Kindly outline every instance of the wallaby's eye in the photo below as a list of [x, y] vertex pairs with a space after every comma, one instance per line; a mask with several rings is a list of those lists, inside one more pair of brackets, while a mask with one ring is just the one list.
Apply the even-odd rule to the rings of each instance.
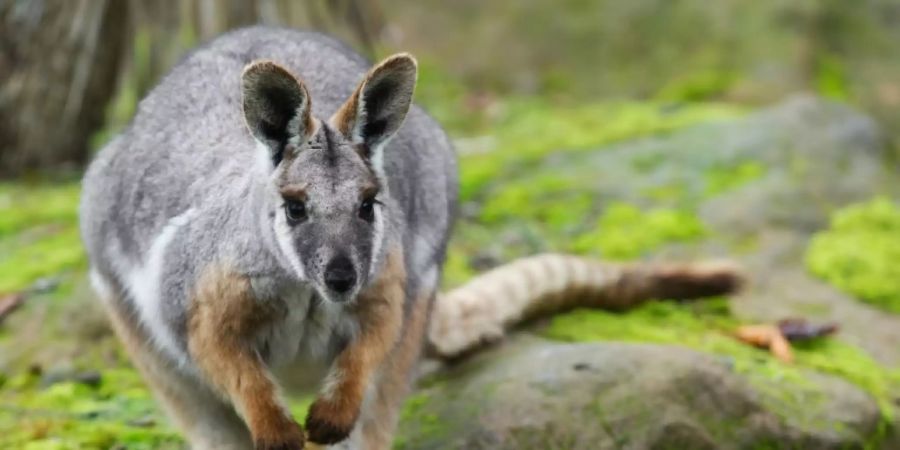
[[372, 222], [374, 219], [374, 204], [378, 201], [373, 198], [364, 199], [359, 208], [358, 214], [360, 218], [368, 222]]
[[286, 200], [284, 207], [286, 216], [289, 222], [295, 224], [301, 222], [307, 218], [307, 213], [305, 203], [301, 201], [290, 200]]

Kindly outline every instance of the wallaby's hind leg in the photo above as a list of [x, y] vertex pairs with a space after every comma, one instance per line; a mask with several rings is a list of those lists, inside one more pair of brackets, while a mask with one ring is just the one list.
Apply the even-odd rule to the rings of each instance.
[[367, 407], [362, 415], [353, 439], [360, 449], [373, 450], [382, 450], [391, 448], [400, 410], [411, 388], [412, 376], [422, 350], [430, 305], [435, 296], [434, 290], [421, 294], [410, 311], [400, 340], [384, 364], [374, 387], [368, 394], [371, 398], [367, 399]]
[[[130, 357], [168, 414], [187, 438], [193, 450], [211, 450], [215, 449], [238, 450], [253, 449], [250, 436], [244, 424], [231, 407], [215, 396], [211, 391], [194, 380], [175, 371], [148, 343], [148, 339], [136, 321], [126, 310], [117, 295], [121, 291], [117, 289], [97, 289], [99, 295], [114, 328]], [[94, 283], [106, 283], [94, 275]]]

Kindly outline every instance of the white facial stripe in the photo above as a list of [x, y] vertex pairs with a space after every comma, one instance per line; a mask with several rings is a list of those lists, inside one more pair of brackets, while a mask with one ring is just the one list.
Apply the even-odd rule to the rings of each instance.
[[134, 268], [125, 276], [126, 286], [134, 301], [141, 321], [146, 327], [151, 338], [158, 347], [181, 364], [185, 365], [187, 359], [176, 343], [176, 341], [162, 315], [162, 300], [160, 290], [166, 250], [178, 231], [187, 224], [196, 211], [192, 208], [169, 220], [153, 241], [143, 266]]
[[297, 276], [301, 280], [307, 280], [304, 269], [294, 247], [291, 237], [291, 229], [287, 222], [283, 208], [278, 208], [276, 212], [275, 225], [275, 230], [276, 240], [280, 250], [291, 266]]
[[383, 247], [385, 223], [383, 211], [384, 206], [376, 205], [374, 213], [375, 213], [373, 241], [373, 250], [371, 258], [368, 277], [370, 281], [374, 279], [376, 269], [380, 264], [381, 252]]

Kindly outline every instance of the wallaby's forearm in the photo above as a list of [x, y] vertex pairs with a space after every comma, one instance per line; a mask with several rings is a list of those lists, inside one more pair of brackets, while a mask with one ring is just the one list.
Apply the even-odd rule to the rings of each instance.
[[199, 279], [193, 300], [188, 329], [188, 345], [192, 358], [211, 386], [231, 402], [244, 419], [255, 443], [255, 449], [302, 448], [304, 443], [303, 431], [293, 419], [279, 397], [278, 389], [268, 368], [259, 355], [253, 341], [255, 333], [274, 318], [276, 312], [267, 308], [253, 297], [249, 279], [223, 268], [211, 268]]

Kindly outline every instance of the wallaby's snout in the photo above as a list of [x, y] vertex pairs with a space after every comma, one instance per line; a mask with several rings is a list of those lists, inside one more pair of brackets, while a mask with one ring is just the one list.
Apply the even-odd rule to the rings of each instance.
[[335, 257], [327, 264], [324, 275], [324, 280], [327, 287], [331, 290], [338, 294], [346, 294], [355, 286], [357, 278], [355, 269], [350, 258], [343, 254]]

